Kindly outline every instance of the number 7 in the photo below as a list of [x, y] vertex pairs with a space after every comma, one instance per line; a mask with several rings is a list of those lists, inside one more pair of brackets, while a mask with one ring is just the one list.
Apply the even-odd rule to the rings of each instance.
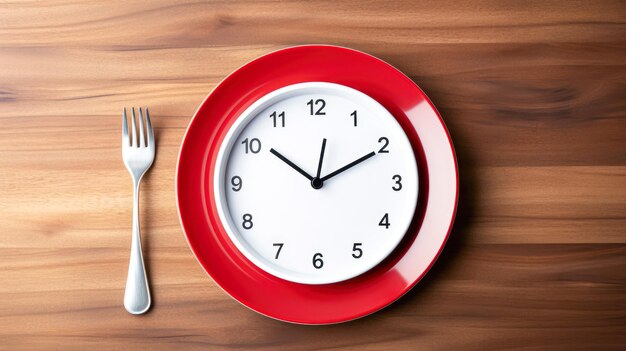
[[273, 245], [274, 247], [278, 247], [278, 249], [275, 256], [275, 259], [278, 259], [280, 253], [284, 244], [285, 243], [274, 243]]

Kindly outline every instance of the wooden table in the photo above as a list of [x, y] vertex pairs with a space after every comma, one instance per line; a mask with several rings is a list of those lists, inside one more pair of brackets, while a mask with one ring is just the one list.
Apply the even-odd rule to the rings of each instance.
[[[27, 1], [0, 4], [0, 350], [233, 349], [386, 349], [455, 350], [625, 349], [626, 338], [626, 4], [622, 1], [560, 1], [366, 2], [307, 1], [289, 2], [221, 1], [202, 3], [115, 2]], [[329, 43], [360, 49], [390, 62], [417, 82], [438, 106], [450, 130], [458, 152], [462, 185], [459, 213], [451, 239], [435, 267], [413, 291], [392, 306], [367, 318], [335, 326], [300, 326], [274, 321], [244, 308], [221, 291], [203, 271], [188, 248], [177, 217], [174, 188], [175, 166], [182, 135], [196, 108], [221, 79], [246, 62], [277, 49], [303, 43]], [[152, 312], [139, 318], [127, 314], [122, 306], [131, 234], [131, 180], [120, 158], [121, 107], [147, 105], [151, 108], [158, 141], [157, 159], [143, 186], [142, 209], [143, 237], [154, 301]]]

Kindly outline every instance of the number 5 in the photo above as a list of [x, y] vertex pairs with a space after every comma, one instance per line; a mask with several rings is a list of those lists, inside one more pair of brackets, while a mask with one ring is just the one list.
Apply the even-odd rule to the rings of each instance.
[[353, 252], [352, 256], [356, 259], [361, 258], [363, 253], [362, 249], [359, 247], [363, 244], [361, 243], [354, 243], [353, 248]]

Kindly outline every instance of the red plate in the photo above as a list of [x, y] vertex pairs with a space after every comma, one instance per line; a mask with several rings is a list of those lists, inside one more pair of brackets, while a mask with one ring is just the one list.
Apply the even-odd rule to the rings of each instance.
[[[273, 318], [294, 323], [321, 324], [344, 322], [370, 314], [390, 304], [411, 289], [426, 273], [435, 261], [445, 244], [453, 223], [458, 197], [458, 173], [455, 155], [449, 135], [439, 114], [427, 97], [410, 79], [390, 65], [372, 56], [345, 48], [330, 46], [300, 46], [273, 52], [244, 65], [219, 84], [201, 105], [191, 122], [183, 140], [178, 160], [176, 186], [178, 210], [182, 226], [190, 246], [201, 265], [217, 284], [236, 300], [255, 311]], [[230, 240], [218, 217], [213, 186], [214, 168], [219, 147], [229, 128], [237, 117], [256, 100], [270, 92], [285, 86], [310, 81], [317, 81], [341, 84], [361, 91], [379, 102], [393, 114], [405, 131], [414, 148], [419, 170], [419, 200], [414, 220], [404, 239], [395, 251], [379, 265], [366, 273], [350, 280], [326, 285], [308, 285], [289, 282], [266, 273], [244, 257]]]

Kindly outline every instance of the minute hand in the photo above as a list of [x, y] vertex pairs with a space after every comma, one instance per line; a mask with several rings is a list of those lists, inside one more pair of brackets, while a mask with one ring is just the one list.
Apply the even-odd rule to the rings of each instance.
[[348, 164], [329, 174], [321, 178], [322, 182], [327, 180], [339, 174], [356, 165], [376, 155], [375, 151], [370, 153]]

